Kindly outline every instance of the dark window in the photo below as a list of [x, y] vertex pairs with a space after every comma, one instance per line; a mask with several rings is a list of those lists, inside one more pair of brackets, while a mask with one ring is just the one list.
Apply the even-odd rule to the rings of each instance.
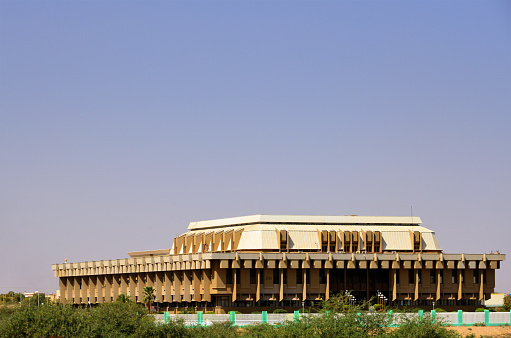
[[287, 285], [287, 269], [284, 269], [283, 272], [283, 284], [286, 285]]
[[473, 284], [478, 284], [479, 282], [479, 272], [476, 268], [476, 270], [473, 270]]
[[256, 270], [254, 269], [250, 269], [250, 284], [255, 284], [257, 283], [257, 279]]
[[408, 270], [409, 284], [414, 284], [415, 282], [415, 273], [414, 269], [410, 269]]
[[233, 270], [229, 268], [230, 269], [226, 269], [226, 284], [233, 284]]
[[457, 284], [458, 282], [458, 271], [457, 269], [453, 269], [452, 272], [452, 284]]
[[436, 270], [432, 269], [431, 271], [430, 269], [430, 284], [435, 284], [436, 282]]
[[396, 273], [396, 284], [400, 284], [400, 270], [397, 270]]
[[483, 284], [486, 284], [487, 282], [487, 274], [486, 270], [483, 270]]
[[465, 282], [465, 270], [461, 270], [461, 283], [464, 284]]
[[324, 269], [321, 269], [319, 272], [319, 278], [320, 280], [319, 279], [320, 284], [326, 284], [326, 273]]
[[260, 269], [260, 284], [263, 284], [264, 282], [264, 269]]
[[302, 269], [296, 269], [296, 283], [299, 284], [303, 284], [303, 274]]
[[309, 284], [310, 284], [310, 270], [308, 269], [306, 269], [306, 283]]
[[280, 273], [279, 269], [273, 269], [273, 283], [276, 284], [280, 284]]
[[418, 284], [421, 284], [422, 270], [420, 269], [415, 271], [417, 271], [417, 274]]
[[440, 270], [439, 279], [440, 284], [443, 284], [443, 270]]
[[241, 284], [241, 269], [237, 269], [235, 270], [236, 276], [236, 284]]
[[350, 244], [349, 242], [345, 242], [344, 245], [344, 251], [346, 252], [350, 252]]

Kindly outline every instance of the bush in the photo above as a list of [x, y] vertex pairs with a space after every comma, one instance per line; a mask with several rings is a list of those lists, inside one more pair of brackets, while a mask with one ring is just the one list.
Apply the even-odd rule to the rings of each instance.
[[441, 308], [438, 308], [434, 310], [438, 313], [448, 312], [446, 310]]
[[259, 311], [255, 311], [251, 312], [251, 314], [260, 314], [263, 312]]
[[283, 313], [287, 313], [287, 311], [283, 309], [276, 309], [272, 312], [275, 314]]
[[373, 306], [373, 307], [375, 311], [379, 311], [383, 310], [383, 304], [376, 304], [374, 305]]
[[486, 309], [484, 308], [478, 308], [474, 311], [477, 312], [485, 312]]
[[432, 318], [426, 318], [420, 319], [416, 317], [404, 319], [401, 323], [400, 327], [389, 333], [388, 337], [401, 338], [415, 337], [418, 338], [443, 337], [449, 338], [452, 337], [462, 337], [456, 331], [449, 330], [442, 326], [440, 321], [433, 322]]

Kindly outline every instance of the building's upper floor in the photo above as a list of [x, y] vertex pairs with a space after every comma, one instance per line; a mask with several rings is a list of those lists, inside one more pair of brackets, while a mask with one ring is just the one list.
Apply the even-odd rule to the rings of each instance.
[[421, 221], [418, 217], [359, 216], [355, 215], [343, 216], [263, 215], [248, 216], [213, 220], [189, 223], [189, 231], [175, 238], [170, 253], [171, 255], [216, 252], [295, 252], [372, 253], [398, 252], [409, 253], [438, 253], [442, 252], [434, 231], [421, 226]]

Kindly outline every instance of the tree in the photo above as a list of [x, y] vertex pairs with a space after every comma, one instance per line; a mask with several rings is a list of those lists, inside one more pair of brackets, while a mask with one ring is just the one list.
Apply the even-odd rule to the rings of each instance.
[[129, 296], [125, 294], [119, 294], [116, 300], [116, 302], [124, 303], [133, 302]]
[[511, 294], [510, 296], [509, 294], [504, 297], [503, 306], [503, 308], [507, 311], [511, 311]]
[[151, 312], [151, 304], [154, 300], [156, 297], [155, 292], [156, 290], [151, 286], [145, 286], [143, 290], [143, 301], [146, 306], [147, 306], [149, 313]]

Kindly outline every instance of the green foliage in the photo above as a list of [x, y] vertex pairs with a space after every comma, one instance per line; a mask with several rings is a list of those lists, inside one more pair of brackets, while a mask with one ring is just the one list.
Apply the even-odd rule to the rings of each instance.
[[384, 307], [383, 304], [374, 304], [373, 307], [375, 311], [379, 311], [383, 310]]
[[448, 312], [444, 309], [440, 308], [437, 308], [434, 310], [438, 313]]
[[260, 314], [263, 312], [259, 311], [255, 311], [251, 312], [251, 314]]
[[117, 302], [124, 303], [133, 303], [133, 301], [128, 295], [124, 294], [119, 294], [115, 301]]
[[399, 327], [395, 330], [388, 333], [388, 336], [394, 338], [406, 338], [410, 337], [423, 338], [438, 338], [442, 337], [449, 338], [462, 337], [454, 331], [449, 330], [442, 326], [440, 321], [433, 322], [431, 318], [425, 318], [421, 319], [417, 317], [412, 317], [410, 318], [406, 318], [401, 322]]
[[177, 312], [180, 314], [194, 314], [196, 313], [194, 308], [184, 308], [181, 310]]
[[155, 292], [157, 291], [151, 286], [145, 286], [143, 290], [143, 301], [146, 306], [147, 306], [149, 313], [151, 310], [151, 304], [154, 300], [156, 297]]
[[283, 313], [287, 313], [287, 311], [283, 309], [276, 309], [272, 312], [275, 314]]
[[478, 308], [474, 311], [477, 312], [485, 312], [486, 309], [484, 308]]
[[504, 300], [502, 308], [506, 311], [511, 311], [511, 297], [510, 295], [506, 295], [504, 298]]

